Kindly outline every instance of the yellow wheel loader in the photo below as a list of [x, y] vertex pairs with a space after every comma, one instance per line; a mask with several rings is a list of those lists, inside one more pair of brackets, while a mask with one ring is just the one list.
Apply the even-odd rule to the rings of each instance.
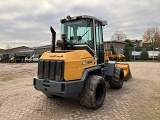
[[56, 45], [62, 49], [60, 50], [55, 50], [55, 39], [56, 33], [51, 26], [52, 40], [52, 44], [51, 51], [48, 51], [42, 54], [38, 63], [38, 75], [33, 79], [33, 83], [36, 90], [43, 92], [48, 97], [54, 96], [69, 97], [78, 96], [81, 104], [89, 108], [97, 109], [97, 108], [101, 107], [104, 101], [106, 93], [106, 84], [109, 83], [110, 87], [113, 88], [119, 89], [123, 86], [124, 70], [116, 62], [112, 61], [105, 62], [107, 58], [105, 57], [103, 43], [103, 38], [102, 27], [107, 25], [107, 21], [103, 21], [91, 16], [83, 15], [74, 17], [68, 16], [64, 19], [61, 19], [61, 40], [57, 40]]
[[112, 52], [113, 51], [105, 51], [105, 55], [108, 59], [106, 60], [110, 61], [108, 60], [114, 61], [112, 60], [117, 61], [124, 61], [125, 60], [125, 56], [122, 54], [113, 55]]

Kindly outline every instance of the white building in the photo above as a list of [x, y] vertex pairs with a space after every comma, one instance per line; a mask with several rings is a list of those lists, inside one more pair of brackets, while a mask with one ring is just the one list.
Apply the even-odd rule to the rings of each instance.
[[[149, 59], [154, 59], [152, 58], [156, 59], [157, 59], [157, 58], [160, 53], [160, 51], [147, 51], [149, 56]], [[139, 59], [140, 59], [141, 50], [140, 52], [134, 51], [132, 51], [132, 58]]]
[[149, 58], [152, 58], [150, 59], [155, 58], [156, 59], [160, 53], [159, 51], [147, 51], [149, 56]]

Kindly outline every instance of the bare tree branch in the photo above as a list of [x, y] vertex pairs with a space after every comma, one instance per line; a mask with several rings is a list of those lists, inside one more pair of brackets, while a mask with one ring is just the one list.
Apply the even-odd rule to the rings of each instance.
[[158, 28], [159, 27], [151, 27], [153, 28], [149, 28], [144, 32], [143, 37], [143, 42], [147, 42], [150, 43], [155, 46], [159, 46], [158, 43], [159, 45], [160, 36], [160, 32]]
[[128, 36], [121, 31], [116, 31], [112, 37], [111, 36], [111, 40], [124, 41], [127, 37]]

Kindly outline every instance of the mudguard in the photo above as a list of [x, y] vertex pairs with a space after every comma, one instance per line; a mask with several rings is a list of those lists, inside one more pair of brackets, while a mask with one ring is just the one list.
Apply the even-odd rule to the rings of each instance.
[[110, 61], [104, 65], [106, 66], [105, 69], [105, 77], [106, 81], [112, 81], [115, 68], [116, 62], [117, 61]]

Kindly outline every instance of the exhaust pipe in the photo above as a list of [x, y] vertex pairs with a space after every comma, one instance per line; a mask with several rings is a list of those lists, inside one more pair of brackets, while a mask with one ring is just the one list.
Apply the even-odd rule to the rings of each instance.
[[56, 33], [54, 29], [52, 27], [51, 25], [50, 30], [52, 34], [52, 39], [51, 52], [54, 53], [55, 51], [55, 45]]

